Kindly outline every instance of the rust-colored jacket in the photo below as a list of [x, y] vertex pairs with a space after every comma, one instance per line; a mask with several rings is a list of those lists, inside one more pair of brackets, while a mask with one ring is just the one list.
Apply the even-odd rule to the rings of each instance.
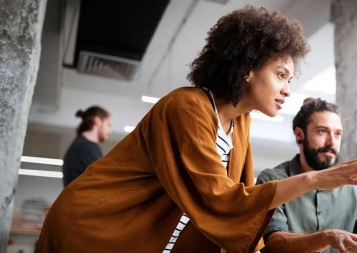
[[234, 147], [231, 151], [228, 172], [222, 164], [216, 149], [216, 139], [218, 124], [217, 117], [208, 98], [202, 89], [192, 87], [178, 88], [160, 100], [142, 120], [133, 132], [126, 137], [104, 157], [90, 165], [85, 173], [64, 189], [49, 211], [39, 239], [36, 253], [62, 252], [67, 253], [119, 253], [161, 253], [165, 247], [181, 216], [182, 212], [186, 213], [191, 220], [178, 238], [172, 253], [213, 253], [227, 250], [231, 253], [253, 252], [263, 247], [262, 241], [258, 243], [273, 212], [268, 210], [275, 192], [276, 180], [259, 186], [254, 186], [254, 180], [251, 149], [249, 139], [250, 117], [248, 113], [235, 119], [234, 124], [233, 143]]

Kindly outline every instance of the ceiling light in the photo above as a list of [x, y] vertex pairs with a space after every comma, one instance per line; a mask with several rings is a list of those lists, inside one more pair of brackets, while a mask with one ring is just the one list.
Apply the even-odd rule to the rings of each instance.
[[124, 131], [129, 133], [133, 131], [135, 128], [134, 126], [125, 126], [124, 129]]
[[63, 165], [63, 161], [64, 160], [60, 159], [44, 158], [40, 157], [22, 156], [21, 158], [21, 162], [34, 163], [41, 164], [54, 165], [61, 166]]
[[42, 177], [59, 178], [63, 178], [63, 174], [62, 172], [54, 171], [38, 170], [20, 169], [19, 170], [19, 175], [36, 176]]
[[262, 113], [258, 112], [250, 112], [250, 115], [252, 119], [262, 120], [266, 121], [279, 122], [283, 122], [284, 119], [283, 116], [279, 115], [277, 115], [274, 117], [270, 117]]
[[159, 98], [147, 96], [143, 95], [141, 98], [142, 101], [147, 103], [151, 103], [155, 104], [159, 99]]

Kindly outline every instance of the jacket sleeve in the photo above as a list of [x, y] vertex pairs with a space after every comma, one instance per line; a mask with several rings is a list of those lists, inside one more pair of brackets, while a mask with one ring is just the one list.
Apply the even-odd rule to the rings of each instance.
[[[276, 182], [272, 182], [258, 186], [246, 186], [242, 183], [236, 183], [227, 176], [227, 170], [222, 164], [216, 149], [216, 141], [217, 121], [216, 116], [209, 104], [193, 99], [188, 98], [183, 102], [176, 102], [172, 101], [152, 116], [152, 127], [157, 131], [152, 131], [147, 141], [150, 150], [155, 150], [150, 155], [157, 175], [164, 188], [172, 199], [188, 216], [196, 227], [207, 237], [221, 247], [231, 252], [253, 252], [270, 218], [269, 207], [275, 193]], [[240, 160], [246, 157], [239, 157]]]
[[[244, 183], [245, 181], [245, 185], [250, 186], [251, 186], [255, 184], [254, 179], [254, 169], [252, 155], [252, 150], [251, 145], [249, 140], [248, 150], [247, 151], [247, 155], [245, 159], [245, 163], [244, 166], [245, 168], [243, 172], [242, 179]], [[260, 237], [258, 242], [255, 248], [254, 252], [256, 252], [260, 250], [265, 247], [264, 241], [262, 237]], [[273, 211], [269, 211], [266, 218], [267, 221], [271, 216]], [[263, 235], [258, 235], [261, 236]]]
[[[272, 218], [268, 225], [268, 226], [264, 234], [264, 238], [266, 238], [270, 235], [275, 232], [281, 231], [288, 232], [289, 230], [288, 224], [287, 222], [287, 218], [285, 214], [285, 205], [281, 205], [276, 208]], [[259, 174], [256, 184], [261, 184], [272, 181], [273, 180], [277, 180], [277, 179], [273, 174], [272, 170], [270, 169], [266, 169]]]

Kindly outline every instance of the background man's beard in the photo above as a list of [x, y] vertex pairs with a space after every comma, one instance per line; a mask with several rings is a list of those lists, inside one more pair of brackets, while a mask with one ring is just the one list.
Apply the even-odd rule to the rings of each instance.
[[98, 135], [99, 143], [104, 143], [107, 139], [108, 137], [103, 131], [99, 131]]
[[99, 138], [99, 143], [101, 143], [105, 142], [106, 138], [105, 139], [104, 135], [100, 135]]
[[[322, 170], [333, 166], [338, 163], [338, 156], [337, 152], [334, 148], [328, 147], [322, 147], [315, 149], [310, 147], [310, 146], [306, 137], [303, 141], [303, 152], [307, 163], [312, 169], [317, 170]], [[333, 163], [332, 161], [332, 157], [328, 156], [327, 155], [325, 160], [320, 160], [318, 154], [321, 153], [325, 153], [329, 151], [332, 152], [336, 155], [335, 161]]]

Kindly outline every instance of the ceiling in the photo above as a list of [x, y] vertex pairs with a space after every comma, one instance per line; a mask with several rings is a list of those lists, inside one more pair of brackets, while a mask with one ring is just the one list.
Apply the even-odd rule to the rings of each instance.
[[[41, 64], [32, 106], [30, 111], [29, 120], [30, 124], [42, 125], [44, 129], [59, 128], [74, 129], [80, 121], [73, 116], [78, 109], [85, 109], [92, 105], [99, 105], [105, 107], [112, 115], [114, 136], [118, 138], [127, 134], [124, 130], [124, 126], [135, 126], [153, 105], [141, 101], [141, 96], [146, 95], [160, 98], [170, 91], [178, 87], [190, 85], [185, 78], [189, 70], [188, 65], [197, 55], [204, 44], [207, 32], [220, 17], [247, 4], [266, 7], [270, 10], [277, 10], [292, 18], [296, 18], [301, 21], [312, 50], [305, 62], [301, 66], [301, 74], [298, 80], [293, 80], [291, 87], [293, 94], [286, 102], [278, 117], [279, 121], [255, 113], [254, 117], [260, 117], [264, 119], [253, 119], [251, 137], [261, 140], [267, 140], [290, 143], [294, 141], [291, 129], [292, 117], [300, 107], [303, 99], [309, 96], [316, 96], [325, 98], [331, 101], [335, 100], [335, 84], [333, 40], [333, 25], [329, 23], [330, 1], [324, 0], [319, 1], [265, 0], [228, 0], [225, 4], [210, 0], [171, 0], [168, 5], [147, 47], [134, 80], [114, 79], [87, 74], [79, 73], [74, 68], [68, 67], [62, 67], [62, 62], [69, 67], [73, 63], [76, 43], [76, 29], [78, 24], [79, 0], [68, 0], [61, 16], [61, 5], [56, 0], [48, 0], [48, 13], [52, 13], [50, 18], [46, 17], [43, 35]], [[53, 18], [56, 13], [59, 18]]]

